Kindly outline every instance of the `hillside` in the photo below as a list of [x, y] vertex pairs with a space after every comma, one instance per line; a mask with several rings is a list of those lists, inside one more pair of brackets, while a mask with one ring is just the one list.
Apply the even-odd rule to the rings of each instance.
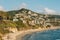
[[[28, 9], [23, 8], [19, 10], [12, 10], [13, 11], [3, 12], [3, 11], [0, 11], [0, 19], [3, 19], [3, 20], [9, 20], [15, 22], [21, 21], [22, 24], [24, 24], [25, 26], [33, 26], [33, 27], [36, 26], [36, 27], [39, 26], [40, 28], [42, 26], [44, 27], [44, 26], [50, 25], [50, 26], [53, 25], [53, 26], [60, 26], [59, 22], [60, 23], [60, 15], [50, 15], [50, 14], [37, 13], [30, 10]], [[26, 25], [25, 24], [26, 24]]]
[[0, 36], [2, 36], [7, 33], [11, 33], [9, 32], [13, 33], [13, 32], [21, 30], [34, 29], [41, 27], [42, 28], [46, 27], [46, 28], [50, 27], [54, 26], [52, 27], [60, 26], [60, 15], [53, 15], [47, 14], [37, 13], [32, 11], [28, 9], [23, 8], [19, 10], [15, 10], [6, 12], [0, 11]]
[[[57, 24], [59, 22], [60, 24], [60, 15], [52, 15], [48, 14], [38, 13], [31, 11], [32, 10], [21, 8], [23, 9], [12, 11], [7, 12], [10, 13], [8, 14], [14, 17], [16, 17], [17, 20], [17, 18], [21, 19], [19, 20], [24, 19], [25, 16], [25, 19], [36, 20], [37, 22], [37, 18], [39, 21], [41, 17], [43, 19], [46, 21], [50, 20], [52, 22], [53, 20], [53, 24], [56, 20]], [[18, 17], [19, 15], [21, 17]], [[55, 22], [54, 26], [56, 24]], [[22, 17], [23, 17], [24, 18], [22, 18]], [[24, 20], [22, 20], [22, 21], [23, 21]]]

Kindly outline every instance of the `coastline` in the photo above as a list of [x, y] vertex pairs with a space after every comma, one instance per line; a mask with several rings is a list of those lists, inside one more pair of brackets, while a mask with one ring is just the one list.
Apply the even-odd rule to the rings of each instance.
[[16, 40], [16, 38], [20, 37], [19, 38], [19, 40], [22, 40], [22, 37], [26, 35], [26, 34], [30, 34], [36, 32], [40, 32], [48, 30], [51, 30], [60, 29], [60, 27], [52, 27], [48, 28], [44, 28], [32, 29], [26, 30], [18, 31], [14, 33], [10, 33], [2, 38], [5, 40], [8, 40], [7, 37], [8, 36], [9, 36], [9, 40]]

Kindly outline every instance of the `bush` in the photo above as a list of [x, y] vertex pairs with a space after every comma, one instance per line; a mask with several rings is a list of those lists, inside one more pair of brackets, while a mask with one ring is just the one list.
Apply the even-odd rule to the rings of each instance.
[[14, 22], [18, 25], [16, 26], [18, 30], [21, 28], [26, 27], [25, 24], [24, 25], [22, 21], [16, 21], [18, 22]]

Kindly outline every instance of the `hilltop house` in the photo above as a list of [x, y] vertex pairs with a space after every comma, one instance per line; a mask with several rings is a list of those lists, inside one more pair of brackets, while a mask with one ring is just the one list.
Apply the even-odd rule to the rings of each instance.
[[32, 16], [38, 16], [36, 13], [34, 14], [34, 13], [30, 15]]
[[24, 25], [26, 22], [27, 24], [26, 20], [23, 20]]
[[29, 21], [30, 26], [31, 25], [35, 25], [35, 21], [33, 20], [31, 21]]
[[28, 14], [31, 14], [31, 11], [29, 11]]
[[17, 21], [19, 20], [15, 17], [14, 16], [13, 21]]

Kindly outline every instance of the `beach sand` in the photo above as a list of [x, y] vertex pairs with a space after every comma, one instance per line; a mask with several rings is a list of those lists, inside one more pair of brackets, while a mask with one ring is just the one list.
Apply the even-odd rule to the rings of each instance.
[[20, 39], [18, 40], [22, 40], [24, 38], [21, 38], [27, 34], [30, 34], [36, 32], [41, 32], [47, 30], [49, 30], [60, 29], [60, 27], [52, 27], [48, 28], [44, 28], [32, 29], [26, 30], [18, 31], [14, 33], [10, 33], [2, 38], [5, 40], [17, 40], [18, 37]]

